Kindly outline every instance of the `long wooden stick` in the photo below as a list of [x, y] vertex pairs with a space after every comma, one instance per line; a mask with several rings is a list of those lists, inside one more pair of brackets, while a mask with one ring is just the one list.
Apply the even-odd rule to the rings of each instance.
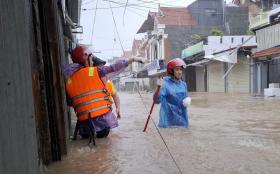
[[147, 119], [144, 127], [143, 132], [145, 132], [147, 128], [148, 123], [150, 119], [154, 106], [155, 103], [159, 95], [160, 90], [160, 86], [158, 85], [156, 90], [155, 97], [153, 101], [153, 103], [150, 109], [150, 111]]

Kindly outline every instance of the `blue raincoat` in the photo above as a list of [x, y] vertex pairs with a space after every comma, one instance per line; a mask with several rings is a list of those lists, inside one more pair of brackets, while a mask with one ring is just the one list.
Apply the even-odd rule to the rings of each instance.
[[173, 77], [169, 76], [164, 78], [164, 82], [160, 90], [160, 94], [157, 99], [156, 103], [161, 103], [160, 113], [160, 117], [158, 126], [163, 128], [176, 127], [183, 127], [187, 128], [189, 124], [188, 121], [187, 109], [183, 106], [183, 99], [184, 99], [189, 96], [188, 95], [187, 86], [185, 82], [181, 80], [175, 80]]

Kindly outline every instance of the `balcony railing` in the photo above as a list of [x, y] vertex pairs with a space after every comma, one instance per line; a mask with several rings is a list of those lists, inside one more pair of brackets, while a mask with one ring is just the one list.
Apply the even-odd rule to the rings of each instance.
[[157, 60], [153, 60], [148, 64], [148, 68], [147, 66], [148, 71], [156, 70], [160, 69], [159, 60], [155, 59]]
[[166, 66], [163, 60], [161, 60], [155, 59], [157, 60], [153, 60], [148, 64], [147, 68], [148, 74], [148, 76], [156, 76], [165, 72], [166, 72]]
[[264, 12], [261, 13], [257, 16], [256, 17], [252, 17], [250, 20], [250, 24], [249, 26], [250, 30], [258, 28], [266, 25], [269, 24], [269, 20], [268, 13]]

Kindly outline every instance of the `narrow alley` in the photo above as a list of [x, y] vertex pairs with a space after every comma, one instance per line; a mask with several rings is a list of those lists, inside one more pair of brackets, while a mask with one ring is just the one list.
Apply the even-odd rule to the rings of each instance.
[[[130, 93], [120, 92], [121, 102], [122, 117], [119, 123], [121, 125], [112, 131], [108, 138], [96, 140], [97, 147], [90, 148], [87, 146], [88, 140], [78, 140], [70, 143], [70, 149], [68, 155], [60, 162], [53, 163], [45, 169], [45, 174], [74, 174], [78, 173], [89, 174], [97, 173], [110, 174], [120, 173], [127, 174], [131, 173], [138, 174], [150, 173], [157, 174], [163, 174], [180, 173], [180, 169], [183, 174], [196, 174], [200, 173], [205, 174], [243, 174], [247, 173], [262, 174], [280, 174], [280, 121], [279, 98], [271, 98], [255, 97], [245, 94], [226, 95], [222, 93], [218, 94], [202, 93], [190, 93], [192, 100], [192, 104], [189, 109], [190, 125], [189, 129], [159, 129], [175, 161], [173, 161], [156, 128], [151, 119], [146, 133], [142, 132], [147, 116], [147, 112], [142, 102], [143, 100], [149, 111], [152, 101], [152, 93], [141, 93], [142, 101], [137, 93]], [[156, 104], [152, 117], [156, 125], [158, 120], [159, 105]], [[179, 169], [175, 166], [178, 165]]]

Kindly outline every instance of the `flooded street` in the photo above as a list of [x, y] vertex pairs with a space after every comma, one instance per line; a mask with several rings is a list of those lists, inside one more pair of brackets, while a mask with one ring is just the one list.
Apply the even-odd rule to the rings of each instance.
[[[108, 138], [102, 139], [96, 139], [97, 147], [91, 148], [87, 146], [88, 140], [78, 140], [70, 143], [68, 155], [60, 162], [53, 163], [45, 169], [45, 174], [91, 174], [95, 173], [110, 174], [120, 173], [127, 174], [142, 174], [146, 173], [161, 174], [180, 174], [179, 169], [185, 174], [280, 174], [280, 98], [272, 98], [254, 97], [247, 95], [237, 94], [233, 95], [202, 93], [189, 93], [192, 99], [192, 103], [188, 111], [189, 115], [190, 127], [187, 129], [178, 128], [172, 129], [159, 129], [166, 143], [178, 166], [178, 169], [161, 138], [154, 124], [158, 124], [159, 110], [159, 105], [155, 106], [152, 116], [154, 122], [150, 120], [146, 133], [142, 132], [150, 108], [152, 103], [152, 93], [142, 93], [143, 100], [138, 96], [140, 94], [119, 93], [121, 98], [121, 109], [122, 117], [119, 122], [120, 126], [112, 130]], [[143, 101], [147, 107], [146, 110], [143, 104]]]

